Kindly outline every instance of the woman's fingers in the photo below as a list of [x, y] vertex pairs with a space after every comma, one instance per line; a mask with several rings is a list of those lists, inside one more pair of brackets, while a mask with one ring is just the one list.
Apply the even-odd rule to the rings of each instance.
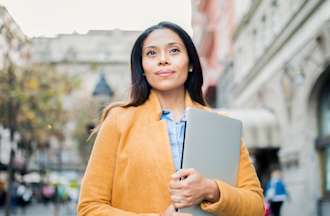
[[[210, 181], [199, 173], [199, 172], [194, 169], [183, 169], [172, 175], [169, 186], [169, 191], [171, 195], [171, 199], [176, 208], [182, 208], [189, 207], [193, 205], [197, 204], [204, 200], [207, 195], [205, 191], [206, 191], [206, 186], [211, 184], [206, 184]], [[182, 179], [183, 176], [186, 177]], [[177, 180], [181, 178], [181, 180]]]
[[181, 169], [175, 173], [171, 175], [171, 179], [175, 181], [187, 178], [190, 174], [191, 175], [196, 172], [195, 169], [191, 168], [187, 168], [189, 169]]
[[193, 206], [191, 204], [182, 202], [177, 202], [172, 204], [176, 207], [174, 208], [180, 209], [189, 207]]
[[183, 208], [190, 207], [194, 204], [192, 202], [192, 198], [191, 197], [187, 197], [179, 195], [172, 195], [171, 198], [171, 200], [173, 204], [175, 207], [176, 208]]
[[171, 198], [172, 202], [175, 203], [179, 203], [183, 201], [183, 197], [176, 195], [172, 195]]
[[169, 189], [171, 190], [175, 190], [180, 189], [182, 188], [182, 184], [178, 181], [171, 180], [169, 185]]
[[189, 187], [189, 183], [188, 179], [184, 179], [186, 180], [179, 181], [175, 181], [171, 180], [169, 185], [169, 189], [172, 190], [178, 190], [187, 189]]

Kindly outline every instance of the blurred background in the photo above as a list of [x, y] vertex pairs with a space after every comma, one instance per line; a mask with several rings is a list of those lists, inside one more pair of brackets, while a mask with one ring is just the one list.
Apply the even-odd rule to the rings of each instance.
[[330, 0], [225, 0], [109, 1], [82, 1], [0, 0], [0, 215], [76, 215], [75, 208], [79, 192], [79, 185], [94, 141], [87, 139], [95, 125], [103, 107], [110, 102], [127, 99], [130, 81], [129, 56], [134, 41], [143, 29], [160, 21], [167, 20], [179, 24], [192, 36], [201, 57], [205, 79], [203, 91], [209, 105], [216, 110], [225, 111], [228, 115], [244, 121], [244, 137], [263, 188], [270, 178], [270, 174], [274, 167], [280, 167], [289, 195], [283, 206], [282, 215], [330, 215]]

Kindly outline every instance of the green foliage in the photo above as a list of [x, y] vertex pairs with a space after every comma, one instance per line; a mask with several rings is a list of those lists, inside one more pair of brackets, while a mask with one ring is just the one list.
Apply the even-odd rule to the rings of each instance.
[[27, 68], [20, 68], [13, 66], [0, 71], [0, 122], [6, 127], [13, 127], [21, 136], [21, 143], [28, 143], [35, 142], [39, 148], [46, 145], [50, 136], [54, 136], [61, 140], [64, 138], [63, 128], [69, 114], [64, 109], [62, 104], [63, 98], [73, 90], [79, 86], [79, 80], [64, 73], [56, 71], [53, 66], [45, 65], [33, 65]]
[[95, 136], [90, 137], [91, 132], [91, 127], [98, 123], [98, 118], [99, 112], [98, 114], [99, 107], [97, 102], [91, 98], [86, 97], [79, 100], [80, 101], [79, 106], [77, 105], [75, 110], [73, 110], [73, 117], [75, 121], [75, 127], [73, 132], [73, 136], [77, 143], [78, 143], [78, 147], [82, 162], [82, 163], [86, 164], [87, 163]]

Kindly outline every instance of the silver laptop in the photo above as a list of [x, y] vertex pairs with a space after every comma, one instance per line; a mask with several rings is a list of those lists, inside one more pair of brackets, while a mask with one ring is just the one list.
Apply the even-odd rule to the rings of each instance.
[[[240, 152], [240, 143], [242, 131], [242, 125], [241, 121], [224, 116], [217, 113], [192, 108], [188, 108], [186, 115], [187, 120], [181, 167], [184, 168], [194, 168], [204, 176], [210, 179], [218, 179], [226, 182], [235, 186], [238, 171]], [[193, 207], [181, 209], [179, 211], [193, 214], [195, 216], [211, 216], [211, 214], [205, 212], [200, 209], [199, 205]]]

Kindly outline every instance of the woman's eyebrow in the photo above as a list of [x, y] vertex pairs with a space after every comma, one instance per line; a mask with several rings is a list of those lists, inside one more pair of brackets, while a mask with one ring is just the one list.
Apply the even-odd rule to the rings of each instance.
[[149, 45], [151, 46], [147, 46], [143, 47], [143, 49], [147, 49], [150, 48], [154, 49], [158, 47], [154, 45]]
[[[165, 45], [170, 46], [176, 45], [183, 46], [183, 44], [178, 42], [170, 42]], [[154, 49], [158, 47], [159, 46], [154, 45], [151, 45], [143, 47], [143, 49], [147, 49], [150, 48]]]

